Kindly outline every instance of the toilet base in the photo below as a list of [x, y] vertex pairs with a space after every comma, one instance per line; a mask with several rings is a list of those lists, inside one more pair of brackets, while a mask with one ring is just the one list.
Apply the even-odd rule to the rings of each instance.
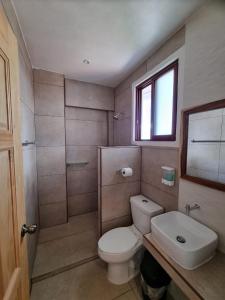
[[136, 268], [132, 267], [132, 261], [128, 261], [128, 262], [121, 263], [115, 264], [117, 263], [109, 263], [108, 266], [108, 272], [107, 277], [110, 282], [114, 284], [118, 285], [126, 283], [136, 276], [139, 272], [139, 269], [134, 269]]
[[109, 281], [114, 284], [118, 285], [126, 283], [136, 276], [138, 275], [140, 268], [140, 264], [142, 260], [144, 249], [142, 245], [137, 251], [133, 257], [129, 260], [125, 262], [117, 263], [108, 263], [108, 272], [107, 276]]

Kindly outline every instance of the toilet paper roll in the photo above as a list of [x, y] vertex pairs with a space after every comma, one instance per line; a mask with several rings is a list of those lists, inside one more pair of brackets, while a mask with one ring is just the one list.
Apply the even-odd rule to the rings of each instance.
[[123, 168], [121, 169], [121, 173], [123, 177], [129, 177], [133, 175], [133, 169], [128, 167], [127, 168]]

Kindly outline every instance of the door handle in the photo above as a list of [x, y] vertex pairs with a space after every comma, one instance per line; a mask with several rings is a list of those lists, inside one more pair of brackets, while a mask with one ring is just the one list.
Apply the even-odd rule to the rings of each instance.
[[37, 224], [28, 225], [24, 224], [22, 227], [21, 232], [21, 236], [24, 237], [26, 233], [27, 235], [27, 233], [29, 234], [33, 234], [37, 231], [38, 227]]

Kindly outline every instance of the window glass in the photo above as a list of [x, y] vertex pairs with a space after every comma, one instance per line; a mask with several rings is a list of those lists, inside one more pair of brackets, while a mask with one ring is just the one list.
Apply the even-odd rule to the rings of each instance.
[[151, 125], [151, 85], [148, 86], [142, 89], [141, 94], [142, 92], [141, 99], [142, 99], [141, 104], [141, 139], [144, 140], [148, 140], [150, 139]]
[[172, 134], [173, 112], [173, 96], [174, 74], [174, 70], [170, 70], [170, 71], [166, 73], [160, 77], [155, 81], [155, 106], [154, 117], [155, 115], [154, 122], [154, 135], [170, 135]]

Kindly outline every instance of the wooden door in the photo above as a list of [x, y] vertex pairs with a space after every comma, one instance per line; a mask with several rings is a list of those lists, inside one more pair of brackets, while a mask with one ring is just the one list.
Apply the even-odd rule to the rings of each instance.
[[29, 299], [29, 287], [27, 261], [26, 242], [26, 238], [21, 238], [21, 228], [25, 221], [25, 212], [23, 190], [22, 153], [20, 135], [20, 113], [18, 67], [18, 54], [17, 41], [5, 16], [3, 10], [0, 5], [0, 299], [7, 300], [24, 300]]

